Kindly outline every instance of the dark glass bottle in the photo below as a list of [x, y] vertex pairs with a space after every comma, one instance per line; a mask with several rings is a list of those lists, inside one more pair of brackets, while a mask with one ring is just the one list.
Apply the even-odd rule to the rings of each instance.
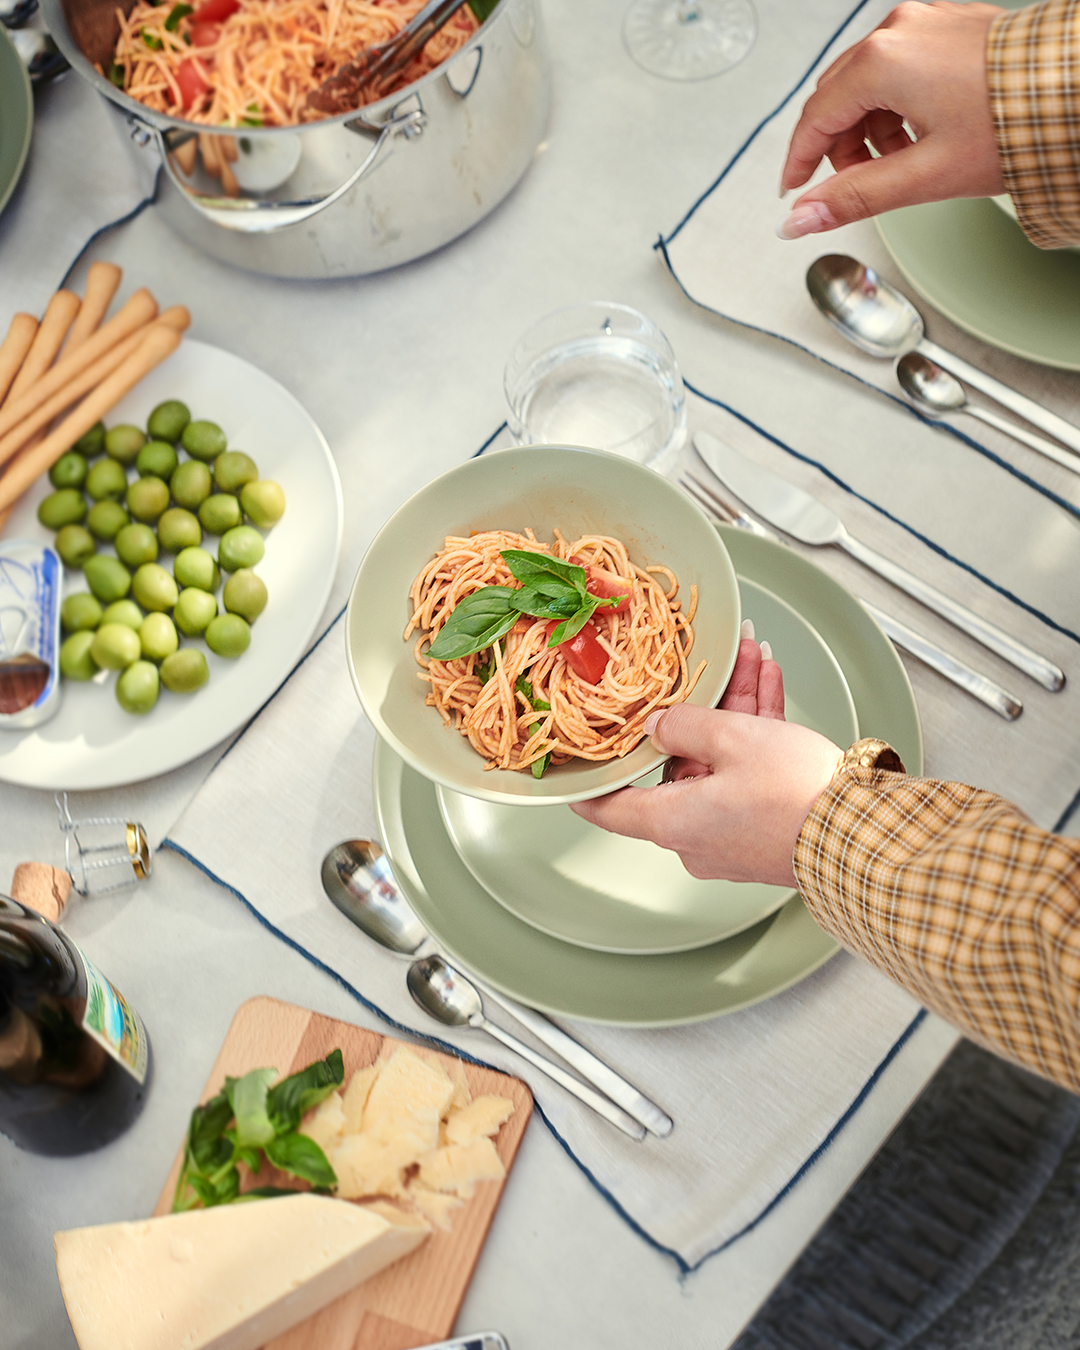
[[47, 1155], [71, 1155], [91, 1151], [113, 1140], [133, 1122], [142, 1109], [151, 1079], [150, 1045], [142, 1020], [68, 937], [44, 917], [8, 897], [0, 896], [0, 1131], [26, 1150]]

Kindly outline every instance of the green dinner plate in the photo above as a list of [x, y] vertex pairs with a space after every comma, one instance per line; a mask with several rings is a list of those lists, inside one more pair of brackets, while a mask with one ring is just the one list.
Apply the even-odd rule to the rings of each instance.
[[33, 119], [33, 97], [28, 73], [4, 27], [0, 24], [0, 212], [4, 208], [21, 175], [29, 149]]
[[962, 199], [909, 207], [880, 216], [876, 222], [883, 241], [907, 282], [929, 303], [958, 326], [998, 348], [1039, 363], [1070, 370], [1080, 369], [1080, 252], [1069, 250], [1041, 251], [1028, 240], [1017, 223], [991, 201]]
[[[541, 811], [485, 802], [441, 787], [437, 789], [443, 821], [456, 850], [475, 879], [510, 912], [542, 932], [580, 946], [624, 954], [672, 953], [712, 944], [743, 931], [780, 909], [796, 892], [782, 887], [694, 879], [683, 867], [677, 855], [648, 841], [615, 836], [579, 818], [564, 804]], [[787, 718], [819, 731], [844, 746], [859, 738], [855, 708], [840, 666], [815, 630], [792, 607], [755, 583], [739, 577], [743, 614], [753, 619], [758, 635], [767, 638], [784, 670]], [[659, 769], [643, 782], [658, 781]]]
[[[516, 918], [479, 886], [454, 849], [441, 819], [434, 785], [406, 766], [388, 745], [379, 740], [375, 754], [374, 794], [382, 841], [402, 891], [441, 944], [465, 968], [507, 994], [552, 1013], [625, 1026], [659, 1026], [693, 1022], [744, 1008], [789, 987], [823, 964], [838, 948], [816, 925], [798, 897], [790, 901], [774, 916], [734, 937], [706, 947], [676, 954], [632, 956], [599, 952], [554, 939]], [[822, 635], [845, 673], [863, 734], [881, 737], [895, 746], [912, 772], [922, 772], [922, 741], [916, 705], [906, 673], [894, 649], [857, 601], [818, 567], [780, 545], [722, 526], [722, 535], [738, 572], [786, 599]]]

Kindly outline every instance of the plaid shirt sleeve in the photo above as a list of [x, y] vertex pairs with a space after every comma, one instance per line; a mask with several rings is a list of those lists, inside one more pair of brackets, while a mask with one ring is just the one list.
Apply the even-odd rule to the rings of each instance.
[[913, 778], [876, 769], [861, 768], [840, 774], [819, 799], [800, 832], [794, 855], [795, 873], [808, 907], [819, 924], [849, 949], [871, 962], [978, 1043], [1076, 1091], [1080, 1091], [1080, 843], [1039, 829], [1015, 807], [996, 795], [960, 784]]
[[1045, 3], [1010, 12], [995, 20], [989, 30], [987, 53], [988, 81], [997, 142], [1006, 186], [1013, 200], [1020, 223], [1031, 240], [1041, 248], [1055, 248], [1080, 243], [1080, 0], [1049, 0]]

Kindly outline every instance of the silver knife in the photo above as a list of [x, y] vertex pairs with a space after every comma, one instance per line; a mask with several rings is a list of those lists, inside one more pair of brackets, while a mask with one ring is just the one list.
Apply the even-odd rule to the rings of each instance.
[[[970, 695], [983, 703], [1006, 720], [1014, 721], [1023, 712], [1023, 704], [1019, 699], [992, 680], [884, 612], [862, 597], [855, 596], [894, 644], [915, 657]], [[691, 476], [679, 484], [712, 515], [728, 523], [777, 543], [782, 542], [777, 534], [741, 509], [732, 501]]]
[[835, 513], [817, 499], [770, 470], [748, 459], [707, 432], [696, 432], [693, 444], [710, 469], [735, 495], [776, 528], [809, 546], [836, 545], [1053, 692], [1064, 687], [1065, 675], [1058, 666], [967, 607], [853, 537]]

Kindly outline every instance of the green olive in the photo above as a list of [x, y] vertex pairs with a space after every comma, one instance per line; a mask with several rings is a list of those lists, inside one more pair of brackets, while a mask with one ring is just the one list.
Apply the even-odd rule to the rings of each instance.
[[269, 529], [279, 521], [284, 513], [286, 505], [285, 494], [280, 485], [271, 480], [262, 480], [245, 485], [241, 492], [240, 499], [243, 509], [254, 525], [262, 529]]
[[200, 545], [202, 538], [202, 531], [196, 516], [186, 509], [172, 506], [161, 515], [157, 527], [158, 537], [162, 548], [169, 552], [178, 553], [185, 548]]
[[183, 447], [194, 459], [209, 462], [214, 460], [227, 449], [227, 439], [220, 427], [210, 421], [191, 421], [184, 429], [181, 439]]
[[103, 624], [94, 632], [90, 653], [97, 665], [102, 668], [116, 670], [123, 670], [140, 658], [141, 648], [138, 633], [126, 624], [116, 623]]
[[149, 525], [138, 523], [131, 523], [124, 526], [116, 535], [115, 544], [117, 555], [129, 568], [136, 568], [144, 563], [156, 561], [158, 554], [158, 539]]
[[111, 603], [105, 610], [101, 620], [101, 624], [118, 623], [138, 632], [145, 617], [135, 602], [129, 599], [125, 599]]
[[132, 581], [132, 593], [136, 601], [147, 610], [166, 610], [176, 604], [179, 592], [176, 582], [166, 569], [155, 563], [146, 563], [137, 568]]
[[195, 647], [182, 648], [166, 658], [162, 663], [160, 671], [161, 682], [171, 691], [177, 693], [188, 693], [196, 690], [206, 683], [209, 677], [209, 670], [203, 652]]
[[152, 709], [157, 702], [160, 686], [160, 681], [157, 667], [149, 661], [139, 659], [122, 672], [116, 684], [116, 698], [122, 708], [132, 714], [144, 714]]
[[72, 449], [88, 459], [94, 458], [103, 453], [105, 446], [105, 440], [106, 430], [103, 422], [99, 421], [76, 441]]
[[171, 478], [170, 485], [172, 495], [179, 506], [194, 511], [211, 494], [212, 482], [210, 470], [206, 465], [195, 460], [188, 460], [178, 465]]
[[145, 617], [139, 630], [142, 656], [147, 659], [160, 662], [177, 650], [179, 641], [175, 625], [170, 617], [162, 612], [154, 612]]
[[261, 561], [265, 550], [263, 538], [255, 529], [249, 526], [238, 526], [227, 531], [221, 538], [218, 550], [218, 560], [223, 570], [231, 572], [243, 568], [251, 568]]
[[111, 499], [107, 499], [98, 502], [91, 507], [86, 519], [86, 523], [91, 532], [99, 539], [106, 542], [112, 542], [121, 529], [129, 523], [129, 517], [125, 509], [117, 502]]
[[124, 465], [133, 464], [146, 441], [146, 436], [139, 428], [132, 425], [121, 425], [110, 428], [105, 435], [105, 451], [108, 456]]
[[210, 496], [200, 505], [198, 514], [201, 525], [210, 534], [222, 534], [243, 522], [243, 515], [239, 502], [234, 495], [227, 493], [219, 493]]
[[70, 524], [64, 526], [58, 531], [55, 542], [56, 549], [65, 564], [74, 569], [81, 568], [86, 560], [94, 555], [97, 546], [92, 534], [81, 524]]
[[97, 673], [99, 668], [92, 655], [91, 650], [95, 635], [90, 629], [75, 632], [65, 640], [60, 649], [59, 658], [60, 669], [63, 676], [76, 681], [88, 681]]
[[154, 440], [149, 442], [140, 450], [136, 460], [136, 470], [141, 477], [152, 476], [168, 481], [178, 464], [178, 457], [173, 445], [163, 440]]
[[86, 503], [81, 491], [75, 488], [62, 488], [46, 496], [39, 505], [37, 515], [39, 522], [45, 527], [55, 531], [66, 525], [80, 522], [85, 518], [87, 510]]
[[251, 640], [251, 631], [247, 622], [238, 615], [229, 613], [214, 618], [207, 627], [205, 635], [206, 642], [211, 651], [220, 656], [232, 659], [238, 658], [247, 650]]
[[211, 554], [202, 548], [191, 547], [185, 549], [178, 554], [174, 563], [173, 573], [179, 585], [183, 587], [194, 587], [209, 592], [215, 592], [220, 581], [220, 574], [218, 567]]
[[83, 571], [91, 591], [104, 604], [109, 604], [126, 596], [131, 587], [131, 575], [127, 568], [116, 558], [109, 555], [96, 554], [84, 564]]
[[180, 438], [190, 419], [190, 413], [186, 405], [179, 400], [173, 399], [157, 405], [150, 415], [147, 424], [148, 433], [156, 439], [175, 444]]
[[258, 469], [253, 459], [244, 452], [232, 450], [223, 452], [214, 462], [213, 469], [215, 483], [221, 492], [232, 493], [239, 493], [242, 488], [258, 479]]
[[225, 610], [241, 617], [250, 624], [261, 614], [267, 604], [267, 588], [261, 578], [249, 569], [239, 569], [227, 581], [223, 590], [222, 597]]
[[54, 463], [49, 471], [49, 480], [55, 488], [80, 488], [85, 482], [88, 470], [88, 465], [85, 457], [74, 451], [68, 451]]
[[136, 479], [128, 488], [126, 495], [126, 504], [130, 513], [136, 520], [148, 523], [156, 521], [169, 506], [170, 488], [162, 479], [152, 476]]
[[105, 459], [91, 466], [88, 472], [85, 487], [88, 494], [96, 501], [108, 498], [118, 498], [125, 493], [127, 486], [127, 477], [123, 466], [114, 460]]
[[61, 607], [61, 620], [64, 630], [71, 633], [96, 629], [102, 618], [102, 606], [96, 597], [90, 592], [77, 592], [65, 598]]
[[216, 597], [196, 587], [188, 587], [181, 592], [173, 611], [173, 617], [177, 628], [186, 636], [192, 637], [200, 635], [206, 631], [208, 625], [215, 620], [218, 612]]

